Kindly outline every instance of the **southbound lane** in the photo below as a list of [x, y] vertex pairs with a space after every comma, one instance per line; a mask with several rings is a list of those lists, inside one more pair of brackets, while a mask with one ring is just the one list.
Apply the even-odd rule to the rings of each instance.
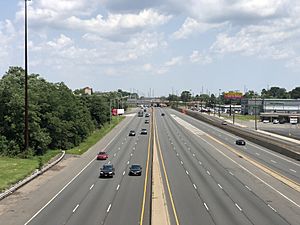
[[[258, 145], [248, 141], [246, 141], [246, 146], [239, 146], [238, 149], [244, 154], [254, 159], [258, 162], [283, 175], [295, 182], [300, 184], [300, 163], [293, 159], [287, 157], [271, 150]], [[188, 116], [182, 114], [174, 110], [169, 109], [165, 111], [176, 116], [186, 121], [196, 127], [202, 130], [208, 134], [216, 138], [226, 144], [232, 147], [237, 148], [235, 142], [239, 137], [220, 129]]]
[[169, 179], [176, 210], [179, 220], [179, 224], [279, 224], [288, 224], [286, 220], [274, 211], [269, 205], [248, 189], [227, 170], [207, 153], [212, 150], [200, 139], [190, 133], [171, 118], [169, 113], [165, 116], [160, 116], [160, 111], [156, 115], [158, 133]]

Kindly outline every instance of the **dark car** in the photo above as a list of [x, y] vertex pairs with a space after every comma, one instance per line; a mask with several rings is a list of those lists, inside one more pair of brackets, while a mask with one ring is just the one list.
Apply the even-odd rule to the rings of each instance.
[[97, 160], [106, 160], [108, 158], [108, 154], [106, 152], [100, 151], [102, 152], [99, 152], [97, 156]]
[[145, 120], [145, 124], [149, 124], [149, 120]]
[[130, 130], [129, 135], [130, 136], [135, 136], [136, 134], [134, 130]]
[[161, 116], [165, 116], [165, 113], [161, 113]]
[[138, 164], [134, 164], [130, 166], [129, 171], [129, 175], [132, 175], [141, 176], [142, 172], [142, 167]]
[[112, 164], [106, 164], [101, 168], [100, 169], [100, 177], [113, 177], [115, 174], [115, 170]]
[[142, 130], [141, 128], [141, 133], [142, 135], [146, 135], [147, 133], [147, 129], [143, 128]]
[[150, 117], [150, 115], [151, 114], [147, 113], [146, 112], [145, 117]]
[[246, 145], [246, 142], [244, 140], [240, 139], [238, 140], [236, 140], [236, 145]]

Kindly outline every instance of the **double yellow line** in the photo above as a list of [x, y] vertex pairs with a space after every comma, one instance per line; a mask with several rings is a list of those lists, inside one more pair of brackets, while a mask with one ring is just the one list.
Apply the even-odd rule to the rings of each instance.
[[170, 199], [173, 212], [176, 224], [177, 225], [179, 225], [179, 222], [176, 209], [174, 202], [173, 197], [170, 186], [169, 181], [168, 175], [167, 174], [165, 165], [159, 140], [156, 122], [156, 121], [155, 117], [154, 119], [155, 133], [154, 131], [155, 136], [154, 140], [156, 140], [154, 144], [156, 144], [158, 149], [161, 161], [161, 163], [163, 170], [166, 184], [168, 192]]
[[[150, 133], [148, 139], [148, 149], [147, 156], [146, 169], [145, 174], [144, 189], [142, 205], [142, 209], [140, 219], [140, 225], [143, 225], [144, 218], [145, 204], [146, 200], [147, 186], [149, 170], [150, 153], [151, 151], [151, 141], [153, 130], [153, 108], [152, 110], [151, 120], [152, 122], [150, 124]], [[150, 201], [152, 200], [151, 198]]]
[[[144, 191], [143, 195], [142, 208], [140, 219], [140, 225], [143, 225], [144, 220], [145, 208], [146, 196], [147, 190], [147, 186], [149, 170], [150, 157], [151, 147], [151, 137], [153, 142], [153, 146], [157, 145], [159, 153], [161, 160], [161, 164], [163, 168], [166, 184], [168, 191], [174, 216], [176, 223], [176, 225], [179, 225], [179, 222], [174, 202], [169, 182], [169, 179], [167, 174], [163, 157], [162, 153], [158, 136], [157, 128], [154, 109], [152, 109], [151, 123], [150, 136], [149, 134], [148, 145], [148, 150], [147, 157], [146, 170], [144, 186]], [[149, 200], [152, 201], [152, 199]], [[152, 181], [151, 184], [152, 186]]]

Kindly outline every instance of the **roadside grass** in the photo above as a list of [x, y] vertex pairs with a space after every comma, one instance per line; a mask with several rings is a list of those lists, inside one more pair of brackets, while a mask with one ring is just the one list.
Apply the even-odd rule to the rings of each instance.
[[0, 191], [4, 190], [13, 184], [14, 184], [23, 179], [41, 166], [40, 164], [44, 164], [46, 163], [52, 158], [61, 152], [60, 150], [50, 150], [52, 151], [48, 151], [45, 155], [41, 156], [36, 156], [28, 159], [14, 158], [4, 157], [0, 157]]
[[[12, 185], [23, 179], [29, 175], [37, 169], [39, 169], [50, 160], [55, 156], [61, 152], [60, 150], [49, 150], [44, 155], [40, 156], [36, 156], [26, 159], [19, 158], [1, 157], [0, 155], [0, 192], [1, 192], [8, 188]], [[125, 117], [112, 117], [112, 124], [107, 123], [100, 129], [96, 131], [82, 143], [78, 147], [68, 150], [67, 149], [67, 153], [74, 154], [81, 154], [88, 150], [92, 146], [97, 143], [97, 142], [114, 128], [118, 123], [122, 121]]]
[[[255, 116], [253, 115], [243, 115], [235, 114], [235, 119], [239, 120], [246, 121], [254, 120], [255, 118]], [[228, 119], [233, 117], [231, 116], [222, 114], [223, 117]], [[259, 116], [256, 117], [259, 118]]]
[[112, 117], [112, 122], [110, 126], [109, 122], [105, 123], [103, 127], [102, 128], [97, 130], [91, 135], [83, 142], [78, 146], [76, 147], [66, 151], [66, 153], [71, 154], [80, 155], [87, 151], [88, 149], [94, 145], [102, 138], [108, 133], [120, 122], [125, 118], [124, 116], [121, 116], [117, 117]]

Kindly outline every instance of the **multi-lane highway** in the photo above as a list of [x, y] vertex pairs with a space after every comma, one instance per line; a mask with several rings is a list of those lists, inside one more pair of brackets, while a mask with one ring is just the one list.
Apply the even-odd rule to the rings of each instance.
[[[82, 165], [79, 171], [64, 181], [63, 186], [54, 193], [42, 186], [36, 193], [43, 193], [43, 200], [37, 201], [38, 197], [29, 196], [36, 205], [34, 212], [23, 213], [15, 222], [1, 220], [0, 224], [57, 225], [67, 224], [72, 225], [98, 225], [102, 224], [113, 225], [151, 225], [151, 219], [160, 208], [152, 209], [152, 156], [154, 150], [158, 158], [158, 162], [164, 197], [166, 205], [161, 206], [166, 208], [169, 223], [177, 225], [196, 225], [200, 224], [231, 225], [237, 224], [274, 225], [299, 224], [300, 218], [300, 195], [299, 190], [300, 174], [300, 166], [299, 162], [247, 141], [246, 146], [236, 146], [235, 141], [238, 137], [171, 109], [164, 108], [147, 109], [151, 114], [150, 124], [145, 124], [145, 117], [139, 117], [135, 115], [126, 118], [107, 142], [102, 149], [92, 148], [87, 155], [91, 154], [91, 158]], [[115, 168], [115, 176], [111, 178], [99, 178], [99, 168], [106, 163], [113, 164]], [[128, 176], [129, 166], [135, 163], [141, 164], [143, 168], [142, 176]], [[104, 149], [109, 154], [109, 158], [103, 162], [95, 160], [96, 152]], [[139, 134], [142, 128], [147, 128], [148, 135]], [[128, 136], [130, 130], [136, 130], [136, 136]], [[53, 177], [49, 182], [49, 187], [53, 186]]]
[[[150, 218], [149, 219], [150, 194], [150, 178], [149, 169], [151, 165], [150, 157], [151, 141], [150, 143], [151, 132], [150, 125], [145, 123], [143, 118], [136, 117], [125, 127], [122, 130], [105, 149], [99, 149], [104, 150], [109, 154], [109, 158], [105, 161], [100, 161], [92, 160], [77, 177], [50, 202], [28, 221], [25, 224], [48, 225], [58, 225], [62, 224], [77, 225], [81, 225], [85, 224], [92, 225], [109, 224], [113, 225], [120, 224], [124, 225], [141, 224], [149, 224]], [[112, 178], [99, 178], [99, 168], [105, 163], [113, 164], [115, 168], [115, 176]], [[144, 171], [141, 176], [128, 176], [129, 165], [136, 163], [142, 165]], [[148, 135], [140, 135], [141, 128], [146, 128], [148, 131]], [[128, 136], [130, 130], [136, 130], [136, 136]]]
[[[162, 153], [161, 159], [166, 169], [166, 174], [165, 181], [167, 178], [171, 190], [168, 195], [169, 201], [174, 201], [174, 207], [169, 207], [173, 220], [173, 224], [288, 224], [290, 220], [283, 215], [279, 214], [270, 201], [267, 201], [261, 198], [250, 188], [251, 184], [245, 183], [234, 174], [236, 170], [243, 170], [237, 165], [230, 167], [225, 166], [227, 161], [232, 160], [227, 155], [221, 159], [216, 158], [216, 154], [227, 154], [228, 148], [233, 150], [240, 151], [248, 157], [252, 157], [264, 165], [269, 166], [281, 172], [290, 177], [293, 181], [297, 182], [299, 178], [296, 171], [294, 172], [289, 169], [299, 170], [299, 163], [276, 154], [258, 146], [248, 143], [245, 147], [235, 146], [236, 137], [232, 135], [195, 120], [172, 110], [163, 110], [166, 116], [156, 113], [155, 126], [158, 131], [159, 147]], [[299, 205], [293, 205], [298, 212], [293, 219], [297, 225], [297, 216], [299, 220]], [[298, 191], [298, 199], [292, 199], [299, 203], [300, 197]], [[289, 200], [282, 198], [283, 202]], [[259, 151], [259, 155], [255, 154]]]

